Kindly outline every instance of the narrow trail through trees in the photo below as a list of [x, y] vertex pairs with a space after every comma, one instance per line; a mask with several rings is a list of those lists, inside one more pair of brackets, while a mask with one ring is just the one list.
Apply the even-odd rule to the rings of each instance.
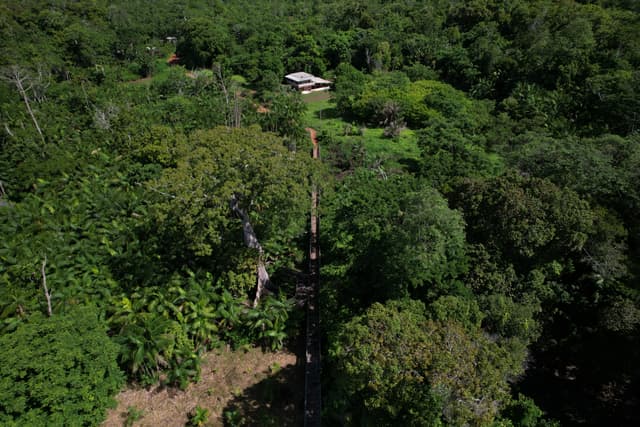
[[[316, 183], [312, 182], [310, 227], [309, 258], [309, 278], [306, 291], [306, 306], [307, 314], [305, 345], [305, 394], [304, 427], [316, 427], [321, 425], [321, 380], [319, 314], [318, 300], [319, 286], [319, 260], [320, 256], [319, 239], [318, 192]], [[312, 157], [319, 162], [320, 152], [316, 137], [316, 130], [307, 127], [313, 146]]]

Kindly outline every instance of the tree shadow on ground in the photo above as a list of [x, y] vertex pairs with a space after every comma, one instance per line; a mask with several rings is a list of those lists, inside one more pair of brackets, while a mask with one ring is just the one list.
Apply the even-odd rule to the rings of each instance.
[[276, 366], [271, 368], [272, 374], [260, 382], [246, 389], [230, 401], [223, 410], [224, 426], [298, 426], [303, 424], [304, 390], [304, 369], [299, 363], [281, 368]]

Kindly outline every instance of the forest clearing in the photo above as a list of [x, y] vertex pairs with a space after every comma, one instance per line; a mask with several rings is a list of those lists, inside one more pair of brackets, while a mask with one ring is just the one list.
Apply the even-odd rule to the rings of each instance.
[[[303, 380], [302, 367], [297, 365], [297, 355], [285, 351], [267, 352], [254, 348], [244, 350], [219, 349], [209, 353], [203, 358], [201, 379], [184, 390], [156, 386], [149, 389], [141, 388], [128, 388], [117, 395], [118, 406], [109, 411], [103, 427], [121, 427], [129, 418], [135, 426], [148, 427], [162, 426], [173, 427], [183, 426], [189, 422], [189, 415], [198, 407], [209, 410], [208, 426], [220, 426], [232, 424], [275, 426], [301, 426], [303, 399]], [[140, 414], [137, 418], [136, 411]]]

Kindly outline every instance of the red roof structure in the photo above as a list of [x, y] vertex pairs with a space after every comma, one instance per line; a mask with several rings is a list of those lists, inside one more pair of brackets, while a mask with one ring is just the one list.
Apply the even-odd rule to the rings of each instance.
[[174, 53], [168, 58], [167, 62], [170, 66], [171, 65], [179, 64], [180, 60], [180, 58]]

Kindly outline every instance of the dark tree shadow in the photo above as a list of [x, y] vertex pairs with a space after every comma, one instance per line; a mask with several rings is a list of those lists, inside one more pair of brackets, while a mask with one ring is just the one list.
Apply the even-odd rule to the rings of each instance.
[[408, 172], [416, 174], [420, 171], [420, 163], [418, 160], [414, 159], [407, 158], [403, 158], [398, 160], [398, 163], [403, 166], [406, 170]]
[[[640, 403], [640, 369], [637, 363], [640, 357], [640, 347], [636, 335], [626, 335], [609, 332], [587, 332], [577, 336], [569, 336], [567, 331], [567, 338], [558, 340], [547, 339], [544, 347], [534, 345], [532, 350], [532, 364], [517, 389], [534, 399], [539, 406], [552, 418], [559, 420], [563, 426], [601, 426], [606, 425], [628, 427], [640, 425], [640, 414], [638, 410]], [[577, 329], [583, 331], [587, 328]]]
[[299, 426], [303, 424], [304, 390], [304, 371], [300, 364], [285, 367], [272, 374], [260, 382], [246, 389], [227, 404], [223, 412], [224, 426]]

